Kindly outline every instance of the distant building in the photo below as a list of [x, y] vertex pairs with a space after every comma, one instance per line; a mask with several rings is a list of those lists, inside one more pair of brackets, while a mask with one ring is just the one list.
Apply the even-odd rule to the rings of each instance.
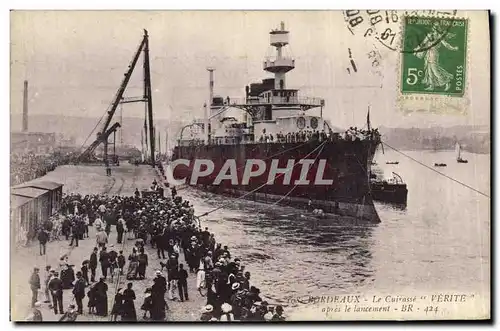
[[69, 147], [75, 147], [76, 145], [76, 141], [75, 137], [72, 137], [66, 138], [63, 136], [61, 134], [62, 138], [61, 136], [58, 140], [59, 141], [58, 145], [60, 146]]
[[11, 153], [18, 153], [20, 154], [33, 153], [38, 155], [43, 154], [49, 154], [53, 152], [56, 147], [56, 133], [29, 132], [11, 132]]

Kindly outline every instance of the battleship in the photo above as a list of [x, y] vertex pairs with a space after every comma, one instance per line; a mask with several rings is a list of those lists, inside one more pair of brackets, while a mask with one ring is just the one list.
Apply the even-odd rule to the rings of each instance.
[[[207, 68], [209, 75], [209, 102], [204, 105], [205, 115], [203, 119], [196, 120], [182, 128], [171, 158], [170, 168], [175, 180], [215, 193], [267, 203], [293, 206], [299, 208], [320, 209], [325, 213], [354, 217], [358, 219], [376, 223], [380, 222], [370, 190], [370, 169], [375, 151], [381, 140], [378, 130], [371, 127], [368, 108], [366, 127], [362, 129], [354, 127], [337, 133], [330, 121], [323, 117], [325, 99], [300, 96], [298, 89], [287, 88], [286, 75], [295, 68], [295, 58], [285, 55], [289, 39], [289, 32], [282, 21], [280, 27], [270, 31], [270, 45], [275, 48], [275, 56], [266, 58], [263, 63], [263, 70], [275, 76], [245, 87], [245, 98], [222, 97], [214, 94], [214, 68]], [[241, 118], [228, 115], [230, 109], [240, 109]]]

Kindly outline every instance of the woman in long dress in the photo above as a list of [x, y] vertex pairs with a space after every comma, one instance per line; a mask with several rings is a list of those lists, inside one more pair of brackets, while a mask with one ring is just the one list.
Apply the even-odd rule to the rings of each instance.
[[108, 302], [107, 293], [108, 287], [106, 283], [105, 284], [104, 279], [105, 278], [101, 277], [99, 282], [95, 284], [96, 298], [96, 314], [99, 316], [107, 316], [108, 314]]
[[138, 260], [138, 256], [136, 248], [134, 247], [132, 252], [127, 259], [131, 262], [129, 262], [129, 266], [127, 274], [127, 280], [133, 280], [137, 278], [137, 271], [139, 264]]
[[89, 314], [96, 312], [96, 302], [97, 304], [96, 297], [96, 293], [95, 284], [98, 284], [96, 283], [92, 285], [91, 285], [88, 292], [87, 293], [88, 299], [89, 297], [88, 305], [87, 305], [89, 309]]
[[143, 247], [140, 248], [140, 253], [138, 256], [138, 267], [137, 271], [138, 273], [139, 279], [145, 279], [146, 269], [148, 265], [148, 256], [145, 252]]
[[457, 51], [459, 47], [450, 45], [445, 39], [442, 32], [439, 31], [439, 23], [436, 22], [432, 27], [431, 31], [427, 34], [423, 40], [414, 50], [416, 56], [421, 59], [424, 58], [424, 76], [422, 83], [428, 86], [424, 89], [431, 91], [438, 87], [445, 87], [445, 91], [449, 90], [453, 75], [445, 70], [439, 63], [440, 48], [444, 46], [446, 48], [452, 51]]
[[149, 312], [149, 316], [151, 317], [152, 301], [151, 292], [151, 288], [147, 288], [145, 294], [144, 301], [140, 309], [144, 311], [143, 317], [144, 321], [147, 317], [147, 313]]
[[73, 288], [74, 284], [73, 283], [75, 280], [75, 276], [74, 271], [72, 267], [74, 267], [71, 265], [64, 265], [61, 271], [61, 280], [63, 284], [63, 289], [69, 289]]
[[123, 295], [121, 287], [117, 292], [114, 299], [114, 302], [111, 313], [112, 319], [112, 321], [117, 321], [117, 317], [122, 315], [123, 309], [122, 310], [123, 300]]
[[151, 289], [151, 308], [150, 313], [152, 321], [161, 321], [165, 320], [166, 316], [166, 312], [169, 308], [167, 303], [164, 298], [165, 291], [164, 284], [161, 284], [158, 280], [158, 278], [154, 278], [154, 283]]

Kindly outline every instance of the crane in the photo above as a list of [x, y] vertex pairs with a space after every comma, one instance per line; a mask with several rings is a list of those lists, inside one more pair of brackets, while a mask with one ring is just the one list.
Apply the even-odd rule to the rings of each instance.
[[[108, 160], [107, 149], [109, 136], [113, 133], [120, 127], [120, 123], [116, 122], [110, 127], [114, 115], [119, 105], [124, 103], [145, 102], [146, 107], [147, 129], [149, 129], [150, 155], [150, 162], [153, 167], [155, 166], [155, 144], [153, 122], [152, 97], [151, 92], [151, 79], [149, 59], [149, 38], [147, 30], [144, 30], [144, 36], [125, 74], [121, 84], [106, 115], [106, 118], [98, 133], [96, 138], [78, 158], [80, 162], [88, 161], [92, 159], [96, 149], [101, 143], [104, 144], [104, 161], [106, 164]], [[143, 75], [144, 73], [144, 89], [142, 97], [124, 98], [123, 96], [136, 65], [141, 54], [144, 51]]]

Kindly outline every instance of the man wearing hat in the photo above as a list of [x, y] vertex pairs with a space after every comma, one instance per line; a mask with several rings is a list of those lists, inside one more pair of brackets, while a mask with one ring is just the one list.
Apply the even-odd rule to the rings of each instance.
[[45, 289], [44, 294], [45, 292], [45, 299], [44, 303], [51, 303], [50, 294], [49, 287], [48, 289], [48, 284], [51, 279], [53, 275], [54, 270], [52, 269], [50, 265], [47, 265], [45, 269], [46, 273], [45, 272], [45, 277], [44, 281]]
[[221, 256], [223, 251], [221, 242], [216, 244], [217, 245], [213, 251], [213, 261], [218, 261], [220, 256]]
[[167, 270], [168, 281], [170, 281], [171, 277], [170, 278], [171, 271], [178, 268], [178, 259], [177, 259], [175, 254], [171, 254], [165, 265], [165, 266]]
[[212, 255], [212, 251], [208, 251], [206, 255], [203, 260], [204, 266], [207, 271], [212, 270], [214, 266], [213, 263]]
[[96, 236], [96, 242], [99, 248], [100, 247], [105, 247], [105, 246], [108, 242], [108, 236], [106, 232], [101, 228], [97, 233]]
[[81, 269], [82, 277], [84, 280], [86, 285], [87, 285], [91, 282], [89, 282], [88, 272], [88, 268], [89, 260], [84, 260], [82, 263]]
[[[171, 264], [167, 270], [168, 288], [168, 298], [171, 300], [175, 300], [176, 298], [175, 290], [178, 286], [179, 272], [178, 264]], [[174, 260], [177, 261], [177, 259]]]
[[31, 306], [33, 309], [35, 302], [39, 301], [38, 300], [38, 291], [41, 287], [39, 273], [39, 268], [35, 267], [29, 281], [32, 293], [32, 299]]
[[244, 273], [244, 278], [242, 282], [242, 287], [248, 290], [250, 289], [250, 281], [251, 275], [248, 271]]
[[114, 245], [110, 243], [109, 247], [110, 249], [108, 253], [109, 261], [109, 267], [110, 271], [112, 281], [113, 280], [114, 274], [116, 269], [118, 269], [118, 264], [117, 260], [118, 254], [114, 249]]
[[91, 271], [91, 282], [95, 282], [97, 263], [98, 265], [98, 257], [97, 259], [98, 248], [96, 247], [95, 246], [89, 260], [89, 267]]
[[102, 247], [102, 249], [99, 256], [99, 261], [101, 265], [102, 278], [103, 276], [105, 280], [107, 277], [108, 270], [110, 266], [110, 259], [109, 254], [106, 247]]
[[38, 237], [40, 248], [40, 255], [45, 255], [46, 253], [46, 245], [49, 240], [49, 234], [44, 228], [40, 228], [39, 232], [38, 233]]
[[187, 270], [184, 269], [184, 265], [181, 263], [180, 265], [179, 263], [178, 278], [178, 289], [179, 293], [180, 301], [184, 301], [184, 297], [187, 302], [189, 300], [187, 282], [188, 274]]
[[118, 266], [120, 271], [120, 275], [123, 275], [123, 270], [126, 263], [126, 260], [122, 250], [120, 250], [117, 259]]
[[125, 231], [126, 226], [125, 224], [125, 220], [124, 220], [122, 215], [120, 213], [120, 216], [118, 220], [116, 225], [117, 237], [117, 243], [120, 244], [122, 243], [123, 238], [123, 234]]
[[96, 313], [99, 316], [104, 316], [104, 317], [108, 315], [108, 300], [107, 295], [108, 287], [106, 283], [104, 282], [105, 278], [104, 277], [100, 277], [100, 281], [95, 284]]
[[213, 311], [214, 309], [212, 305], [206, 305], [206, 306], [202, 308], [201, 312], [202, 314], [200, 318], [201, 321], [210, 321], [213, 317]]
[[220, 316], [220, 321], [234, 321], [234, 316], [232, 312], [232, 307], [231, 305], [227, 303], [223, 303], [221, 307], [222, 313], [221, 318]]
[[77, 311], [79, 314], [83, 314], [83, 303], [82, 301], [85, 296], [85, 288], [86, 284], [84, 278], [83, 280], [82, 274], [79, 270], [76, 275], [77, 276], [77, 280], [76, 281], [72, 292], [73, 292], [78, 309]]
[[52, 294], [52, 299], [54, 311], [55, 314], [58, 314], [58, 309], [60, 314], [64, 314], [63, 307], [62, 308], [63, 298], [63, 286], [62, 281], [63, 280], [59, 279], [59, 274], [56, 272], [54, 272], [54, 277], [50, 280], [49, 284], [49, 288]]
[[166, 291], [167, 287], [167, 281], [165, 277], [162, 274], [160, 270], [156, 270], [155, 274], [156, 276], [157, 277], [153, 280], [158, 283], [158, 288], [163, 288], [163, 295]]
[[273, 321], [285, 321], [285, 319], [283, 315], [283, 307], [281, 305], [277, 305], [275, 309], [275, 312], [272, 318]]

